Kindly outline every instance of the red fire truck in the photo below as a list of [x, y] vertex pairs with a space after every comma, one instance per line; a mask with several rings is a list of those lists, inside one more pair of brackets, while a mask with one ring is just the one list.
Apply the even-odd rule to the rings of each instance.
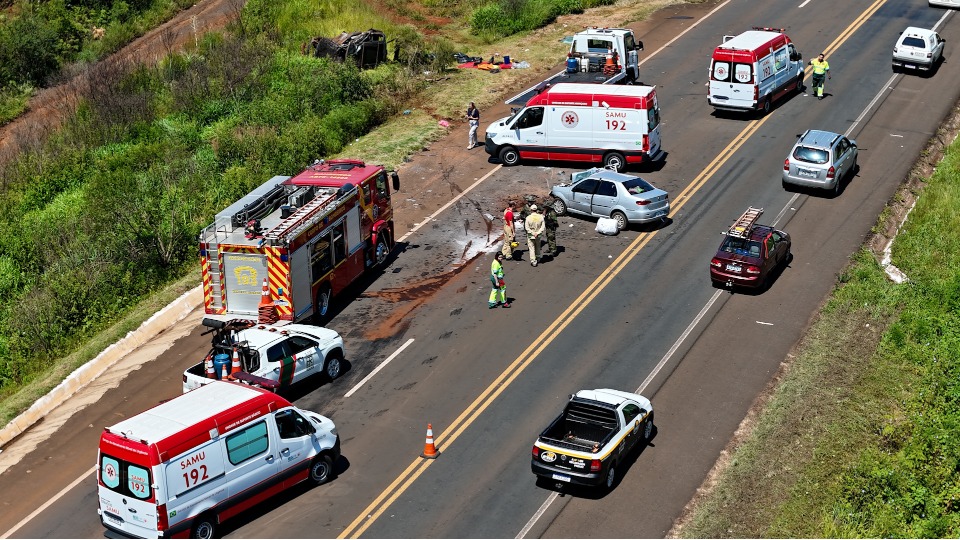
[[394, 224], [388, 175], [392, 177], [392, 190], [399, 190], [398, 174], [357, 160], [319, 161], [294, 177], [278, 176], [272, 178], [218, 214], [214, 222], [203, 230], [199, 237], [205, 312], [204, 326], [219, 327], [233, 319], [257, 319], [263, 304], [270, 304], [278, 321], [298, 322], [312, 316], [321, 324], [328, 319], [332, 298], [368, 270], [383, 265], [394, 246]]

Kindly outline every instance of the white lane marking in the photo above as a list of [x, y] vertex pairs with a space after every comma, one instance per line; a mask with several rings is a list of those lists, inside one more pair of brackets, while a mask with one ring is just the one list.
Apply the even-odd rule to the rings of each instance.
[[[552, 492], [546, 500], [517, 535], [515, 539], [521, 539], [525, 537], [551, 504], [558, 498], [558, 492]], [[638, 63], [638, 66], [642, 64], [669, 46], [677, 40], [726, 5], [732, 0], [726, 0], [682, 32]], [[664, 358], [660, 362], [655, 370], [641, 386], [641, 389], [645, 387], [656, 373], [658, 372], [673, 353], [692, 328], [691, 326], [685, 332]], [[695, 324], [710, 305], [712, 305], [719, 296], [722, 291], [718, 290], [698, 316], [691, 325]], [[639, 388], [637, 393], [642, 392]]]
[[642, 394], [645, 389], [653, 380], [674, 354], [700, 321], [706, 314], [719, 297], [725, 291], [721, 290], [716, 290], [713, 295], [676, 341], [673, 345], [661, 359], [656, 366], [636, 390], [634, 393]]
[[677, 40], [723, 7], [727, 5], [732, 0], [726, 0], [693, 24], [655, 51], [642, 60], [638, 62], [638, 66], [642, 64], [669, 46]]
[[403, 242], [412, 235], [424, 225], [432, 221], [437, 216], [456, 202], [500, 169], [503, 165], [498, 165], [466, 189], [428, 217], [418, 224], [404, 235], [396, 241], [399, 242]]
[[383, 368], [395, 358], [406, 348], [412, 343], [414, 342], [414, 338], [411, 338], [406, 342], [386, 359], [379, 365], [375, 369], [343, 396], [347, 399], [358, 390]]
[[799, 8], [797, 9], [802, 8], [810, 2], [812, 0], [805, 0], [805, 1], [801, 3], [798, 7]]
[[763, 325], [773, 326], [774, 324], [772, 323], [760, 321], [754, 321], [758, 324]]
[[64, 488], [52, 498], [32, 512], [13, 527], [1, 535], [0, 539], [4, 539], [8, 538], [27, 523], [60, 499], [64, 495], [75, 487], [92, 473], [96, 471], [96, 466], [94, 466]]
[[901, 138], [905, 137], [903, 135], [899, 134], [890, 134], [891, 137]]

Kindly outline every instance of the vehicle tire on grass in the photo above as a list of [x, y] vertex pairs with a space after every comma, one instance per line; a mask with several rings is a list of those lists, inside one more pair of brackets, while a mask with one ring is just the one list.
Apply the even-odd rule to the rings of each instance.
[[206, 540], [216, 538], [217, 529], [214, 517], [210, 514], [202, 514], [195, 519], [191, 527], [191, 538]]
[[318, 486], [326, 483], [334, 477], [334, 471], [333, 460], [327, 453], [316, 457], [311, 464], [309, 474], [309, 479], [313, 484]]
[[502, 164], [507, 167], [516, 165], [520, 159], [519, 152], [514, 148], [510, 146], [506, 146], [500, 150], [499, 154], [499, 158]]
[[618, 211], [613, 211], [610, 216], [613, 219], [617, 222], [618, 231], [622, 231], [626, 230], [629, 225], [627, 218], [622, 212]]
[[603, 159], [603, 166], [606, 168], [613, 169], [621, 173], [626, 167], [626, 161], [624, 155], [618, 152], [608, 152]]

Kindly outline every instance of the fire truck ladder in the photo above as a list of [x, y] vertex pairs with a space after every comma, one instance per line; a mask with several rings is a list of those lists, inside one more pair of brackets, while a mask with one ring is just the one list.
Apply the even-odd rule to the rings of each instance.
[[746, 239], [749, 235], [758, 218], [763, 212], [762, 208], [749, 207], [733, 224], [728, 231], [729, 236]]

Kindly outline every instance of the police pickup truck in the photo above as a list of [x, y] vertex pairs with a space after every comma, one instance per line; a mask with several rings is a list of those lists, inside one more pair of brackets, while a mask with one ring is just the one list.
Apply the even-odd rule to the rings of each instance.
[[641, 395], [610, 389], [580, 390], [572, 396], [562, 412], [540, 435], [532, 448], [532, 471], [537, 476], [554, 482], [560, 486], [567, 484], [613, 487], [617, 479], [617, 468], [637, 444], [645, 445], [652, 439], [654, 414], [650, 401]]
[[[274, 390], [293, 384], [315, 374], [322, 374], [331, 381], [339, 376], [344, 358], [344, 347], [342, 337], [334, 330], [307, 324], [259, 325], [251, 321], [237, 320], [226, 323], [218, 320], [204, 319], [203, 324], [211, 328], [213, 333], [212, 346], [205, 360], [187, 369], [183, 375], [183, 392], [187, 392], [212, 381], [229, 376], [239, 381]], [[240, 372], [233, 373], [233, 361], [234, 351], [238, 357]]]

